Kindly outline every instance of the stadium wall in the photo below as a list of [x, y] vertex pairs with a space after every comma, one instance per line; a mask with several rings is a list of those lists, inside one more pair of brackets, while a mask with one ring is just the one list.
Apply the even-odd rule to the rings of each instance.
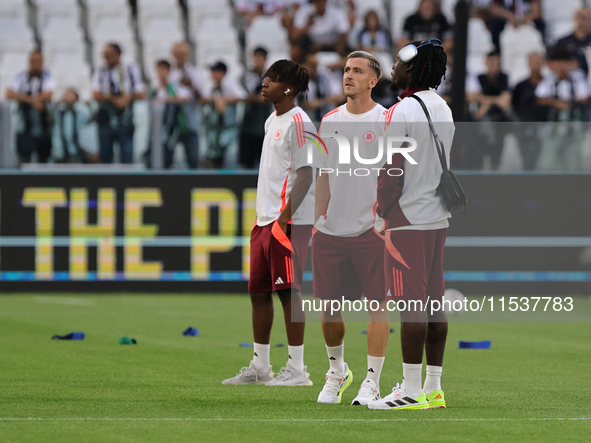
[[[249, 233], [255, 218], [256, 175], [230, 173], [38, 174], [21, 173], [0, 173], [0, 287], [3, 292], [35, 291], [186, 292], [245, 292], [249, 268]], [[462, 173], [460, 177], [470, 199], [470, 206], [465, 215], [455, 215], [448, 236], [445, 266], [447, 285], [469, 294], [522, 293], [585, 294], [590, 291], [591, 271], [591, 241], [591, 198], [588, 193], [591, 175], [507, 175]]]

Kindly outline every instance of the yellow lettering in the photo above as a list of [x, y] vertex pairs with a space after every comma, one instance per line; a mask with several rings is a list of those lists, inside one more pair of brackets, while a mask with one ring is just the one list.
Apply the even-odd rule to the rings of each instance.
[[25, 188], [22, 202], [23, 206], [31, 207], [35, 207], [36, 237], [35, 277], [39, 279], [52, 279], [54, 271], [53, 250], [54, 212], [54, 207], [62, 207], [67, 204], [66, 191], [62, 188]]
[[[191, 217], [192, 227], [191, 266], [191, 276], [196, 279], [208, 279], [210, 272], [210, 254], [216, 252], [226, 252], [232, 250], [235, 246], [235, 238], [237, 231], [237, 200], [235, 195], [231, 190], [219, 188], [211, 189], [192, 189], [192, 213]], [[211, 228], [210, 211], [212, 207], [219, 207], [218, 230], [218, 236], [211, 236]]]
[[97, 244], [97, 275], [99, 279], [113, 279], [115, 275], [115, 246], [114, 242], [116, 217], [116, 195], [114, 189], [105, 188], [98, 190], [97, 207], [97, 225], [88, 225], [88, 191], [83, 188], [73, 188], [70, 193], [70, 274], [73, 279], [86, 279], [88, 275], [88, 244]]
[[136, 279], [160, 279], [162, 271], [162, 262], [143, 262], [142, 239], [155, 237], [157, 233], [158, 229], [157, 225], [147, 225], [143, 224], [143, 208], [147, 206], [157, 207], [162, 205], [162, 197], [159, 189], [153, 188], [130, 188], [125, 190], [125, 253], [124, 266], [126, 278]]

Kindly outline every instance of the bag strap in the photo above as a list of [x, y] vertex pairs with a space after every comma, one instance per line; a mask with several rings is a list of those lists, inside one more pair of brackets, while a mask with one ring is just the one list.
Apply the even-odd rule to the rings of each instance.
[[442, 168], [444, 172], [448, 171], [448, 167], [447, 162], [445, 156], [444, 144], [443, 142], [436, 132], [431, 118], [427, 108], [423, 100], [414, 94], [408, 96], [418, 101], [421, 106], [422, 107], [428, 121], [429, 126], [434, 139], [436, 148], [441, 164]]

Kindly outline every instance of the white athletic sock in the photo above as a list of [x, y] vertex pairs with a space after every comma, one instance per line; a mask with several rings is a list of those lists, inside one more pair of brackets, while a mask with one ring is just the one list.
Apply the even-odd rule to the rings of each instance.
[[254, 343], [253, 346], [254, 349], [253, 354], [253, 361], [254, 365], [257, 370], [262, 370], [266, 371], [270, 365], [270, 344], [262, 344]]
[[403, 380], [402, 384], [406, 391], [409, 395], [415, 397], [419, 395], [422, 391], [421, 377], [422, 373], [422, 364], [411, 364], [403, 363]]
[[288, 346], [288, 365], [295, 369], [296, 371], [300, 372], [304, 372], [304, 345], [296, 346]]
[[368, 369], [366, 379], [370, 379], [374, 381], [379, 388], [380, 377], [383, 366], [386, 357], [376, 357], [368, 355], [367, 357]]
[[326, 346], [330, 367], [331, 370], [340, 372], [344, 372], [345, 367], [344, 358], [344, 342], [340, 346], [332, 347]]
[[436, 366], [426, 365], [426, 376], [424, 386], [424, 392], [428, 394], [435, 390], [441, 390], [441, 384], [442, 366]]

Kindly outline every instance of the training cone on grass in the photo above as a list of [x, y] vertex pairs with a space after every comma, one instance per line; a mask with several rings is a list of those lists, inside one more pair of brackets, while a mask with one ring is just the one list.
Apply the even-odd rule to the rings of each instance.
[[490, 349], [491, 345], [491, 341], [470, 342], [468, 341], [459, 341], [459, 349]]
[[137, 343], [136, 339], [127, 337], [128, 336], [124, 336], [119, 339], [119, 344], [124, 345], [137, 344]]
[[196, 328], [190, 327], [183, 332], [184, 337], [185, 336], [199, 336], [199, 332]]

